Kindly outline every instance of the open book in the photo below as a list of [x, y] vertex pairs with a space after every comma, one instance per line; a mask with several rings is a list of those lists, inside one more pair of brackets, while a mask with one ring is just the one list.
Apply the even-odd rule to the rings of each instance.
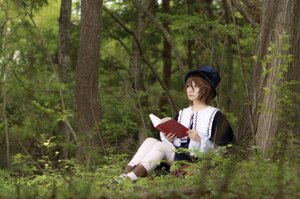
[[161, 119], [154, 115], [155, 114], [150, 114], [149, 116], [152, 122], [154, 127], [162, 132], [166, 134], [173, 133], [179, 138], [181, 138], [188, 135], [186, 133], [189, 129], [184, 126], [178, 122], [176, 120], [169, 117], [168, 117]]

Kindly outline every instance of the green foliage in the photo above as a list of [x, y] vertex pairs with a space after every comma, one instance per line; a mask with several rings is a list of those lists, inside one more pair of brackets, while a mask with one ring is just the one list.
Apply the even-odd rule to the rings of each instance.
[[102, 132], [106, 138], [112, 145], [119, 146], [123, 143], [123, 141], [129, 138], [134, 136], [138, 131], [138, 123], [137, 123], [139, 116], [138, 110], [133, 110], [136, 109], [135, 102], [131, 97], [126, 94], [121, 92], [118, 88], [112, 88], [111, 91], [105, 91], [108, 92], [114, 92], [114, 97], [105, 95], [103, 95], [103, 103], [108, 104], [103, 107], [103, 111], [104, 115], [101, 124], [102, 128]]
[[[110, 155], [104, 164], [95, 167], [87, 168], [87, 167], [74, 161], [69, 161], [67, 167], [38, 175], [12, 176], [9, 171], [0, 170], [0, 179], [2, 183], [0, 187], [0, 197], [5, 198], [17, 198], [40, 197], [47, 198], [51, 197], [60, 198], [72, 197], [97, 198], [101, 197], [110, 198], [139, 198], [146, 195], [151, 198], [171, 198], [175, 195], [179, 198], [183, 198], [189, 196], [188, 194], [195, 194], [192, 196], [204, 196], [208, 198], [218, 197], [221, 195], [226, 198], [271, 198], [281, 196], [289, 198], [298, 198], [300, 191], [299, 187], [300, 179], [298, 174], [298, 168], [296, 160], [288, 159], [283, 165], [279, 162], [261, 158], [261, 156], [254, 154], [252, 155], [248, 154], [248, 158], [241, 160], [239, 156], [235, 155], [230, 155], [224, 156], [222, 152], [203, 155], [197, 163], [189, 164], [184, 168], [185, 175], [180, 175], [174, 171], [179, 171], [185, 164], [176, 163], [172, 168], [171, 172], [167, 174], [162, 174], [156, 171], [146, 178], [140, 178], [135, 184], [126, 179], [117, 185], [113, 179], [117, 178], [120, 174], [125, 162], [128, 157], [123, 155]], [[190, 190], [189, 193], [184, 193], [185, 190]]]
[[[101, 63], [99, 67], [100, 95], [103, 116], [99, 127], [105, 143], [103, 151], [97, 150], [91, 154], [95, 161], [86, 166], [86, 162], [80, 163], [72, 158], [77, 146], [73, 139], [66, 144], [64, 132], [58, 128], [63, 120], [69, 119], [76, 131], [74, 100], [75, 69], [79, 36], [80, 1], [73, 1], [71, 32], [71, 51], [72, 65], [67, 71], [69, 82], [64, 84], [53, 70], [57, 68], [58, 34], [58, 20], [60, 1], [22, 0], [9, 3], [8, 14], [9, 20], [4, 24], [5, 12], [0, 13], [1, 22], [4, 26], [0, 33], [1, 94], [6, 93], [5, 109], [0, 115], [6, 114], [8, 124], [11, 160], [9, 170], [0, 170], [0, 198], [147, 198], [187, 198], [181, 192], [187, 189], [194, 189], [194, 197], [213, 198], [223, 196], [227, 198], [272, 198], [282, 194], [290, 198], [296, 198], [300, 194], [297, 158], [292, 147], [287, 147], [283, 160], [265, 160], [255, 153], [244, 158], [228, 155], [224, 157], [222, 150], [215, 154], [199, 155], [200, 162], [193, 164], [185, 164], [177, 162], [172, 166], [169, 175], [156, 171], [146, 178], [140, 179], [134, 184], [127, 180], [117, 185], [113, 180], [119, 176], [130, 157], [130, 153], [136, 149], [138, 137], [141, 129], [147, 129], [144, 134], [151, 135], [148, 114], [152, 112], [162, 116], [176, 116], [170, 104], [159, 107], [160, 97], [164, 91], [150, 70], [142, 62], [143, 76], [146, 91], [133, 89], [132, 70], [129, 65], [132, 52], [132, 36], [125, 31], [106, 13], [102, 12], [103, 27], [101, 31]], [[171, 14], [163, 13], [160, 5], [153, 10], [157, 18], [170, 24], [170, 32], [183, 59], [184, 63], [188, 63], [187, 42], [191, 42], [192, 66], [207, 63], [214, 64], [226, 74], [228, 70], [226, 44], [229, 39], [232, 43], [232, 85], [229, 85], [233, 108], [231, 112], [224, 112], [234, 128], [238, 125], [237, 120], [244, 97], [242, 75], [232, 23], [224, 23], [221, 1], [213, 1], [210, 16], [205, 3], [196, 3], [189, 8], [186, 1], [171, 1]], [[146, 20], [144, 37], [142, 43], [144, 55], [154, 67], [160, 77], [163, 71], [162, 50], [162, 35], [150, 21]], [[258, 31], [245, 22], [240, 14], [236, 13], [241, 47], [247, 79], [251, 73], [252, 56]], [[266, 93], [275, 91], [281, 93], [278, 103], [282, 105], [282, 111], [278, 113], [278, 117], [293, 116], [292, 110], [296, 105], [292, 103], [292, 98], [299, 99], [299, 95], [291, 92], [291, 88], [300, 82], [286, 80], [281, 86], [264, 88]], [[131, 1], [114, 1], [103, 1], [133, 32], [136, 26], [136, 10]], [[188, 103], [182, 89], [182, 71], [178, 68], [172, 56], [172, 66], [170, 92], [179, 108], [186, 107]], [[277, 78], [283, 80], [292, 57], [274, 53], [271, 45], [264, 67], [271, 60], [272, 56], [283, 56], [284, 63]], [[290, 135], [294, 124], [286, 122], [288, 128], [282, 130]], [[263, 76], [271, 73], [273, 69], [265, 67]], [[4, 133], [5, 123], [0, 120], [0, 130]], [[62, 110], [61, 92], [67, 109]], [[5, 134], [0, 132], [1, 143], [5, 143]], [[63, 153], [65, 148], [70, 149], [67, 157]], [[286, 51], [290, 48], [286, 44], [281, 47]], [[222, 82], [230, 77], [224, 75]], [[3, 108], [4, 102], [2, 97], [0, 104]], [[277, 143], [278, 148], [282, 148], [282, 143]], [[6, 8], [0, 5], [0, 11]], [[5, 147], [1, 147], [1, 156]], [[289, 140], [294, 143], [292, 135]], [[20, 2], [19, 7], [14, 2]]]
[[14, 172], [20, 173], [23, 174], [34, 174], [37, 170], [34, 164], [32, 163], [31, 158], [29, 155], [23, 155], [19, 153], [12, 158], [12, 164]]

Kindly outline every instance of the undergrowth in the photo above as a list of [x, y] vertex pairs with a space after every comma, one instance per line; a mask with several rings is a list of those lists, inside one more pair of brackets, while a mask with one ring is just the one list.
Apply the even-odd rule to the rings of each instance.
[[279, 161], [267, 159], [263, 159], [261, 156], [253, 154], [246, 158], [242, 158], [236, 155], [228, 155], [226, 156], [215, 153], [200, 157], [198, 163], [186, 164], [182, 164], [182, 162], [177, 162], [173, 165], [168, 173], [157, 171], [154, 172], [146, 178], [140, 178], [137, 182], [133, 183], [128, 180], [124, 180], [118, 183], [114, 181], [121, 173], [124, 166], [129, 159], [128, 155], [110, 155], [106, 160], [105, 164], [90, 167], [77, 163], [75, 159], [62, 162], [63, 167], [55, 169], [51, 168], [46, 169], [41, 173], [16, 170], [0, 170], [0, 197], [3, 198], [200, 198], [300, 198], [300, 186], [299, 166], [296, 160]]

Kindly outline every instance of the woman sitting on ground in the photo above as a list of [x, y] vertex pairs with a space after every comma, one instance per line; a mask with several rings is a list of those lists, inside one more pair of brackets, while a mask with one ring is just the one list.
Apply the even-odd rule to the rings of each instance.
[[[225, 116], [217, 108], [210, 106], [212, 100], [217, 94], [216, 89], [220, 81], [220, 76], [216, 69], [210, 66], [202, 66], [194, 70], [187, 72], [184, 77], [185, 91], [188, 99], [191, 104], [190, 106], [179, 111], [176, 118], [179, 123], [180, 123], [191, 130], [187, 131], [188, 136], [181, 138], [177, 138], [175, 134], [171, 133], [167, 135], [161, 132], [160, 133], [161, 141], [153, 138], [147, 138], [142, 144], [134, 156], [125, 168], [124, 173], [119, 177], [124, 178], [128, 178], [135, 182], [140, 177], [144, 177], [156, 168], [160, 162], [164, 162], [171, 166], [176, 160], [186, 160], [192, 162], [195, 158], [196, 151], [205, 152], [212, 150], [220, 146], [225, 146], [233, 142], [234, 137], [231, 126]], [[189, 153], [176, 153], [176, 148], [185, 148], [189, 149]]]

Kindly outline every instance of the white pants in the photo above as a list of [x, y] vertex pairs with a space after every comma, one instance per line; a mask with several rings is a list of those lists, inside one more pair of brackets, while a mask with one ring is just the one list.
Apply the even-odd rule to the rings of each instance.
[[135, 166], [139, 164], [141, 164], [144, 166], [148, 173], [154, 170], [157, 166], [162, 160], [166, 161], [167, 164], [171, 165], [174, 161], [175, 152], [175, 148], [173, 145], [165, 143], [153, 138], [147, 138], [142, 144], [128, 165], [131, 166]]

